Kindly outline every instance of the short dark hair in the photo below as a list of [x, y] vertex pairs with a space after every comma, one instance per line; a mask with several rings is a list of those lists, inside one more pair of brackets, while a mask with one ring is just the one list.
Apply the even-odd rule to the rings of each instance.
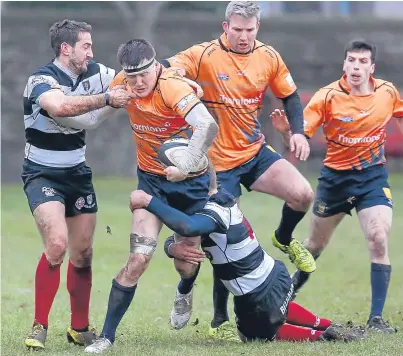
[[155, 50], [151, 44], [146, 40], [142, 39], [132, 39], [119, 47], [117, 54], [117, 59], [119, 63], [122, 67], [128, 66], [133, 67], [138, 67], [140, 63], [146, 60], [150, 60], [156, 56]]
[[377, 50], [375, 45], [371, 44], [369, 41], [362, 39], [353, 39], [346, 44], [344, 53], [345, 55], [344, 59], [348, 58], [347, 57], [347, 53], [350, 52], [355, 52], [370, 51], [371, 53], [371, 59], [372, 63], [374, 63], [376, 58], [376, 54]]
[[91, 25], [84, 22], [79, 22], [72, 20], [65, 19], [65, 20], [54, 23], [50, 28], [49, 31], [51, 42], [51, 46], [55, 53], [57, 58], [60, 56], [61, 48], [61, 44], [65, 42], [74, 47], [78, 40], [79, 34], [83, 32], [91, 33], [92, 29]]

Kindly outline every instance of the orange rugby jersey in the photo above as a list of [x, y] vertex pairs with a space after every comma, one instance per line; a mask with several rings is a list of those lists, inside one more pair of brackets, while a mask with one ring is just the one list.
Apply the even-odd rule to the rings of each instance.
[[[161, 175], [165, 175], [163, 171], [165, 167], [161, 164], [158, 158], [157, 151], [161, 144], [165, 141], [174, 138], [182, 137], [190, 139], [194, 129], [185, 121], [184, 117], [194, 106], [200, 102], [193, 90], [188, 84], [184, 82], [176, 72], [170, 69], [163, 69], [159, 76], [155, 89], [147, 98], [132, 99], [126, 109], [129, 115], [131, 127], [132, 128], [137, 152], [137, 160], [139, 168], [147, 172]], [[110, 89], [117, 85], [125, 85], [128, 91], [132, 91], [125, 79], [124, 73], [120, 72], [110, 85]]]
[[239, 54], [231, 51], [224, 33], [219, 39], [196, 45], [168, 59], [172, 67], [183, 67], [186, 71], [186, 76], [201, 85], [204, 91], [203, 102], [219, 125], [219, 132], [209, 151], [209, 155], [217, 171], [225, 171], [241, 165], [255, 156], [264, 142], [258, 118], [262, 108], [262, 99], [268, 86], [276, 97], [283, 98], [292, 94], [297, 89], [289, 72], [280, 55], [271, 47], [256, 40], [252, 50], [246, 54]]
[[360, 170], [375, 165], [385, 163], [385, 153], [386, 125], [392, 116], [403, 117], [403, 102], [397, 90], [392, 83], [380, 79], [370, 78], [374, 85], [375, 91], [369, 95], [359, 96], [350, 94], [350, 90], [344, 75], [340, 80], [332, 83], [316, 92], [304, 110], [304, 127], [305, 133], [308, 137], [312, 137], [321, 124], [327, 141], [327, 150], [324, 165], [330, 168], [338, 170]]

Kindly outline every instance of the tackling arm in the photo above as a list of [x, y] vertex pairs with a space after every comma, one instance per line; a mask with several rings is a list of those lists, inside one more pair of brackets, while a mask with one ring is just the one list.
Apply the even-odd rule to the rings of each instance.
[[96, 128], [104, 121], [112, 116], [119, 110], [112, 107], [107, 106], [96, 110], [91, 111], [85, 114], [80, 115], [71, 117], [54, 117], [53, 119], [58, 123], [64, 126], [77, 129], [91, 130]]
[[67, 96], [59, 90], [53, 90], [45, 93], [39, 98], [39, 105], [53, 117], [69, 117], [83, 114], [93, 110], [99, 109], [107, 105], [105, 93], [85, 96]]
[[208, 216], [202, 215], [195, 215], [189, 216], [176, 209], [169, 206], [154, 196], [148, 205], [145, 209], [158, 217], [167, 227], [184, 237], [191, 237], [209, 234], [218, 230], [219, 230], [219, 226], [217, 222]]

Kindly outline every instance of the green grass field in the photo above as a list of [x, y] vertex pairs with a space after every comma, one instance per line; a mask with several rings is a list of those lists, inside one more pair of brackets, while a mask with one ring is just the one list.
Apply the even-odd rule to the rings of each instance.
[[[171, 330], [168, 321], [178, 279], [171, 260], [165, 257], [161, 243], [169, 232], [163, 229], [158, 249], [148, 269], [142, 277], [131, 307], [119, 327], [115, 346], [107, 355], [131, 356], [136, 355], [273, 355], [346, 355], [350, 356], [403, 355], [403, 338], [402, 330], [394, 335], [371, 335], [365, 342], [352, 344], [296, 343], [277, 342], [266, 344], [239, 344], [227, 342], [212, 342], [206, 335], [212, 314], [212, 274], [208, 260], [203, 264], [195, 292], [193, 320], [198, 317], [200, 323], [196, 326], [189, 325], [181, 331]], [[2, 336], [1, 353], [5, 356], [27, 355], [23, 340], [31, 325], [33, 316], [34, 275], [38, 259], [42, 251], [41, 241], [28, 207], [22, 188], [18, 186], [2, 186]], [[370, 304], [369, 255], [355, 213], [352, 218], [346, 218], [337, 231], [329, 247], [319, 260], [316, 271], [307, 287], [302, 291], [296, 301], [319, 315], [341, 322], [352, 321], [363, 324], [367, 321]], [[95, 238], [91, 316], [92, 323], [100, 330], [103, 324], [112, 279], [124, 264], [128, 255], [130, 220], [131, 215], [128, 209], [128, 193], [137, 186], [133, 180], [100, 179], [95, 181], [100, 211]], [[397, 327], [403, 329], [403, 242], [402, 238], [403, 224], [403, 180], [396, 175], [390, 180], [393, 189], [395, 205], [395, 218], [390, 240], [390, 255], [393, 266], [392, 278], [385, 310], [383, 316]], [[285, 261], [286, 257], [270, 245], [270, 236], [279, 221], [282, 203], [276, 199], [255, 193], [243, 195], [241, 207], [255, 229], [260, 242], [275, 257]], [[45, 354], [55, 356], [84, 354], [83, 349], [66, 343], [65, 332], [70, 322], [69, 299], [66, 287], [66, 260], [62, 268], [62, 278], [59, 291], [50, 315], [50, 325]], [[307, 235], [310, 215], [297, 228], [296, 237], [302, 240]], [[112, 228], [112, 235], [106, 233], [107, 224]], [[233, 321], [232, 300], [229, 305]]]

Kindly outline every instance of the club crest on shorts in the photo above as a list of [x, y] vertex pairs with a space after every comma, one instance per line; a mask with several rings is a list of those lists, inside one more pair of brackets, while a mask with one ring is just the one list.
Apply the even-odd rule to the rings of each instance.
[[75, 205], [75, 207], [79, 210], [80, 210], [84, 207], [85, 203], [85, 199], [83, 197], [79, 197], [76, 202]]
[[325, 213], [327, 208], [326, 204], [322, 201], [317, 201], [315, 205], [316, 209], [316, 210], [319, 214], [323, 214]]
[[48, 197], [56, 196], [55, 195], [56, 193], [54, 189], [52, 188], [46, 187], [42, 187], [42, 192]]
[[93, 199], [92, 194], [91, 194], [87, 196], [87, 203], [88, 205], [92, 205], [93, 201]]

